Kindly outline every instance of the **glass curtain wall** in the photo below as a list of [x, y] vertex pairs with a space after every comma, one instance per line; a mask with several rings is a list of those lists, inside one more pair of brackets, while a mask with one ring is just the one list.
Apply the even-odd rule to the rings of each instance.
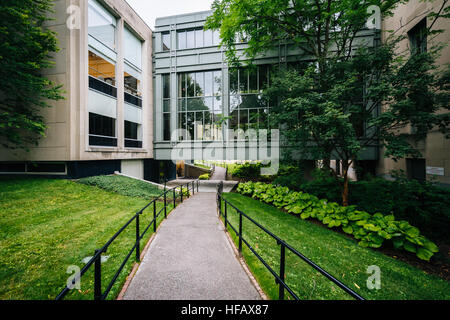
[[[89, 122], [89, 145], [94, 146], [113, 147], [117, 147], [116, 123], [117, 113], [116, 61], [115, 61], [116, 37], [116, 18], [105, 8], [101, 4], [94, 0], [89, 0], [88, 5], [88, 20], [89, 46], [89, 93], [88, 100]], [[92, 47], [91, 48], [91, 44], [96, 44]]]
[[178, 128], [183, 130], [186, 133], [182, 133], [178, 140], [204, 140], [208, 141], [215, 140], [222, 140], [222, 133], [220, 121], [223, 116], [222, 89], [222, 71], [212, 71], [178, 74]]
[[170, 74], [166, 74], [162, 75], [162, 91], [163, 119], [163, 140], [166, 141], [170, 141], [171, 139], [171, 128], [170, 124], [171, 120], [170, 105], [170, 87], [171, 83], [170, 78]]
[[142, 89], [141, 85], [142, 73], [142, 41], [138, 38], [127, 28], [124, 28], [124, 66], [125, 70], [124, 75], [124, 98], [125, 102], [124, 109], [124, 114], [125, 120], [124, 124], [125, 148], [142, 148], [143, 144], [142, 139]]
[[[206, 30], [200, 29], [191, 29], [187, 30], [182, 30], [177, 32], [178, 44], [178, 49], [182, 50], [183, 49], [189, 49], [206, 47], [213, 46], [218, 46], [220, 43], [220, 36], [219, 31]], [[167, 40], [165, 39], [163, 33], [163, 51], [167, 51], [165, 49]]]
[[269, 85], [269, 74], [270, 70], [267, 65], [259, 66], [244, 68], [235, 68], [230, 71], [230, 116], [231, 118], [229, 128], [233, 130], [241, 129], [245, 131], [249, 129], [269, 129], [269, 105], [261, 99], [261, 94], [265, 87]]

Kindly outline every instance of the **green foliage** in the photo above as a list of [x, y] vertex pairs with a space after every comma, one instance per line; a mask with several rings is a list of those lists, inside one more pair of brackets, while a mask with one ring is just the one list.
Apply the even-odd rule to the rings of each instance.
[[[398, 43], [405, 38], [393, 34], [378, 46], [372, 48], [355, 39], [359, 31], [363, 30], [370, 15], [369, 5], [377, 5], [383, 17], [390, 15], [402, 0], [381, 1], [377, 0], [363, 1], [358, 0], [325, 2], [309, 0], [215, 0], [213, 6], [214, 12], [207, 22], [207, 28], [220, 30], [222, 42], [231, 63], [239, 64], [235, 38], [237, 34], [248, 42], [244, 52], [251, 63], [254, 58], [276, 45], [287, 42], [304, 54], [305, 61], [314, 61], [292, 69], [281, 68], [273, 77], [270, 86], [264, 93], [264, 99], [271, 102], [271, 119], [273, 127], [282, 127], [283, 138], [296, 145], [295, 152], [299, 151], [314, 159], [330, 159], [332, 155], [342, 160], [344, 174], [364, 149], [379, 143], [385, 150], [385, 156], [395, 159], [421, 156], [414, 143], [425, 138], [432, 128], [439, 128], [444, 134], [448, 134], [450, 90], [448, 85], [449, 71], [437, 72], [436, 62], [441, 48], [440, 44], [428, 48], [428, 52], [413, 54], [399, 50]], [[348, 196], [346, 190], [348, 179], [346, 174], [341, 187], [343, 204], [347, 206]], [[429, 12], [433, 26], [438, 16], [446, 18], [449, 10], [438, 13]], [[432, 35], [440, 30], [431, 30]], [[383, 112], [378, 111], [383, 104]]]
[[359, 245], [365, 247], [380, 248], [386, 240], [391, 241], [396, 249], [403, 249], [416, 254], [420, 259], [429, 261], [432, 256], [439, 251], [435, 244], [423, 236], [417, 228], [412, 226], [406, 221], [400, 221], [396, 220], [394, 215], [386, 216], [380, 213], [372, 215], [364, 211], [357, 210], [356, 206], [343, 207], [336, 203], [302, 192], [291, 191], [285, 187], [279, 187], [270, 184], [247, 182], [249, 183], [241, 183], [238, 187], [237, 192], [251, 197], [266, 203], [271, 204], [278, 208], [283, 208], [289, 213], [299, 216], [303, 220], [310, 219], [314, 219], [318, 220], [330, 228], [339, 228], [359, 241]]
[[[223, 193], [224, 198], [240, 210], [276, 235], [362, 296], [368, 300], [438, 300], [450, 298], [450, 282], [422, 270], [412, 265], [384, 254], [378, 250], [370, 250], [359, 246], [357, 242], [344, 234], [298, 218], [272, 206], [236, 193]], [[303, 300], [336, 300], [351, 299], [348, 295], [309, 265], [300, 261], [297, 257], [288, 254], [286, 262], [286, 279], [290, 287]], [[243, 236], [252, 248], [260, 252], [271, 267], [278, 271], [280, 256], [280, 248], [275, 241], [256, 225], [244, 222]], [[278, 300], [279, 288], [275, 282], [272, 274], [263, 266], [258, 258], [244, 244], [243, 249], [244, 259], [258, 282], [270, 299]], [[371, 290], [367, 288], [367, 266], [378, 265], [382, 271], [382, 290]], [[236, 228], [239, 224], [239, 214], [228, 205], [228, 213], [227, 217], [231, 225]], [[239, 240], [232, 228], [228, 225], [229, 233], [237, 245]]]
[[120, 176], [98, 176], [94, 177], [85, 178], [78, 181], [80, 183], [91, 186], [95, 186], [105, 190], [115, 192], [125, 196], [145, 198], [150, 200], [155, 197], [159, 196], [163, 191], [157, 187], [145, 182], [138, 180], [126, 177]]
[[63, 100], [61, 86], [55, 84], [42, 75], [42, 71], [53, 66], [49, 55], [58, 51], [56, 33], [44, 27], [53, 6], [53, 1], [47, 0], [9, 0], [11, 1], [0, 1], [0, 143], [3, 147], [15, 149], [20, 148], [27, 149], [29, 145], [37, 145], [40, 137], [45, 136], [46, 125], [42, 116], [42, 109], [50, 107], [49, 100]]
[[208, 180], [210, 179], [210, 175], [211, 174], [207, 173], [202, 175], [199, 177], [199, 180]]
[[234, 167], [231, 173], [233, 177], [241, 178], [245, 179], [255, 179], [260, 178], [261, 174], [261, 169], [262, 165], [259, 163], [245, 163], [243, 164], [234, 166]]
[[[350, 182], [349, 202], [360, 210], [372, 213], [379, 212], [389, 216], [393, 211], [398, 219], [405, 220], [414, 225], [420, 226], [423, 234], [432, 239], [450, 242], [450, 236], [447, 231], [450, 227], [450, 193], [448, 189], [435, 186], [429, 183], [421, 183], [415, 180], [400, 179], [395, 181], [390, 181], [379, 178]], [[336, 179], [324, 173], [315, 174], [315, 179], [307, 182], [301, 182], [301, 180], [290, 181], [288, 176], [284, 179], [275, 179], [275, 184], [289, 187], [291, 190], [302, 191], [333, 202], [341, 203], [341, 191]]]

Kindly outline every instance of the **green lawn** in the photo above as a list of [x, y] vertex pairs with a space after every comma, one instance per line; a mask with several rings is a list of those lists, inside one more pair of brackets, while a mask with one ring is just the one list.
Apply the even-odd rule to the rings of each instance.
[[[151, 198], [128, 197], [98, 188], [64, 180], [28, 179], [0, 179], [0, 299], [54, 299], [64, 287], [69, 276], [66, 272], [68, 267], [72, 265], [84, 267], [83, 259], [93, 255], [95, 250], [100, 248], [137, 212], [150, 202]], [[135, 234], [135, 224], [133, 223], [116, 240], [105, 255], [110, 258], [102, 265], [103, 291], [134, 244]], [[81, 290], [69, 293], [67, 299], [93, 299], [93, 268], [81, 279]], [[108, 298], [111, 299], [116, 297], [132, 267], [135, 255], [133, 255]], [[141, 230], [152, 221], [153, 208], [146, 210], [141, 218]], [[152, 227], [141, 243], [142, 249], [152, 233]], [[163, 208], [162, 204], [158, 203], [158, 209]]]
[[[273, 207], [250, 198], [238, 194], [230, 193], [223, 195], [227, 200], [295, 248], [366, 299], [396, 300], [429, 299], [450, 299], [450, 283], [433, 275], [428, 274], [410, 265], [394, 259], [374, 250], [360, 247], [355, 241], [341, 234], [312, 223], [287, 214]], [[301, 299], [351, 299], [348, 295], [307, 264], [291, 253], [287, 253], [286, 262], [286, 282]], [[243, 236], [278, 273], [279, 268], [280, 248], [274, 240], [244, 218], [243, 227]], [[244, 258], [263, 289], [271, 299], [278, 299], [278, 288], [275, 284], [273, 277], [248, 249], [244, 246]], [[381, 268], [381, 290], [368, 290], [367, 285], [367, 280], [369, 276], [366, 272], [368, 267], [375, 265]], [[228, 210], [229, 218], [237, 229], [240, 219], [234, 210]], [[229, 229], [235, 242], [238, 242], [233, 231]]]

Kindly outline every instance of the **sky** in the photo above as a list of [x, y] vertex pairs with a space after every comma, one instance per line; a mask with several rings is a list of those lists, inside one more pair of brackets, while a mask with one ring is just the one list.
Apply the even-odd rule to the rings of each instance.
[[155, 22], [156, 18], [187, 13], [190, 13], [200, 11], [210, 10], [213, 0], [126, 0], [143, 19], [154, 31]]

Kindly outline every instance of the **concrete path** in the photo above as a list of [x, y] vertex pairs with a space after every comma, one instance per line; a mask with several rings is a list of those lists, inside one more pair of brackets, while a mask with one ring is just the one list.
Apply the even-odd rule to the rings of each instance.
[[226, 169], [222, 167], [218, 166], [215, 166], [215, 170], [213, 175], [211, 176], [210, 180], [217, 181], [222, 181], [226, 180]]
[[259, 300], [262, 299], [235, 255], [233, 250], [226, 237], [223, 226], [218, 219], [216, 208], [216, 199], [214, 193], [199, 193], [178, 206], [175, 210], [163, 224], [151, 245], [145, 257], [124, 296], [124, 300]]
[[[220, 180], [200, 180], [199, 183], [199, 192], [202, 193], [216, 193], [218, 183], [220, 183]], [[181, 185], [188, 184], [186, 183], [191, 182], [194, 180], [190, 180], [186, 179], [187, 180], [174, 180], [167, 183], [167, 187], [170, 188]], [[224, 187], [223, 191], [226, 192], [231, 192], [233, 189], [238, 183], [237, 181], [223, 181], [224, 185]], [[196, 192], [197, 194], [197, 189]]]

